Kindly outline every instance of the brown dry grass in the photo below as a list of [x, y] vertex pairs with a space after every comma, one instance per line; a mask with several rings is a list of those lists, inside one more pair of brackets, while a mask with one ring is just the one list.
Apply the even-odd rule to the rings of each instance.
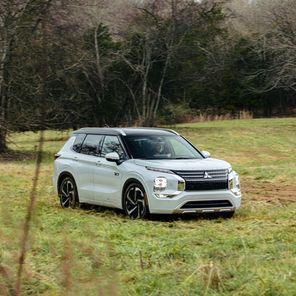
[[284, 203], [285, 202], [296, 202], [296, 184], [288, 184], [278, 182], [262, 181], [258, 181], [251, 178], [245, 177], [242, 181], [242, 186], [244, 194], [244, 199], [248, 201], [260, 201], [273, 202], [275, 203], [280, 202]]

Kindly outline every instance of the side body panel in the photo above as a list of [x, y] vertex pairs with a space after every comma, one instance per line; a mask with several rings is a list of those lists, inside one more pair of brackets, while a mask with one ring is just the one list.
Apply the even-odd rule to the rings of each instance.
[[119, 167], [116, 163], [108, 161], [102, 157], [98, 157], [98, 161], [94, 169], [94, 176], [93, 174], [94, 182], [94, 203], [114, 207], [120, 207], [121, 194], [122, 180], [122, 173], [121, 164]]

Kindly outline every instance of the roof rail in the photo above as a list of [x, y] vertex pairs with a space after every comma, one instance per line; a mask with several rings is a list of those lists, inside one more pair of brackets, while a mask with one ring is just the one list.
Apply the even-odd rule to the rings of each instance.
[[120, 135], [126, 136], [126, 134], [122, 129], [118, 128], [111, 128], [114, 130], [119, 132], [120, 133], [122, 134]]
[[163, 129], [165, 130], [172, 133], [176, 135], [181, 135], [179, 133], [174, 130], [170, 129]]

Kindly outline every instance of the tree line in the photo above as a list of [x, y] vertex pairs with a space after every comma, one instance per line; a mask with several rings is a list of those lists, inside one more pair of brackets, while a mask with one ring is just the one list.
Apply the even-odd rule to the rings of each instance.
[[113, 1], [93, 0], [2, 0], [0, 4], [0, 153], [7, 149], [7, 134], [11, 131], [75, 128], [86, 126], [152, 125], [179, 122], [199, 114], [236, 114], [243, 110], [258, 116], [287, 115], [295, 112], [296, 68], [296, 23], [295, 19], [296, 3], [292, 0], [259, 0], [255, 2], [244, 0], [221, 1], [215, 0], [196, 1], [192, 0], [155, 0], [151, 1], [121, 0]]

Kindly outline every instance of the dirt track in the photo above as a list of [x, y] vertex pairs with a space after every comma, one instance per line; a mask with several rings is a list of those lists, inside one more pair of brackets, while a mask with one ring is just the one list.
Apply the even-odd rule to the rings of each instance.
[[245, 196], [247, 200], [257, 201], [280, 202], [296, 202], [296, 185], [289, 185], [281, 183], [276, 183], [264, 181], [253, 180], [249, 178], [242, 179], [242, 191]]

